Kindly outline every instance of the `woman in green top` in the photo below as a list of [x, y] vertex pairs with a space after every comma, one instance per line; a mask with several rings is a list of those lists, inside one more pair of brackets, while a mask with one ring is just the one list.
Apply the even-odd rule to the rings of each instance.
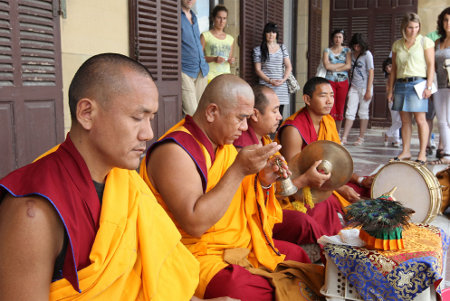
[[206, 61], [209, 65], [208, 82], [218, 75], [226, 73], [230, 73], [230, 64], [234, 63], [235, 59], [233, 55], [234, 38], [230, 35], [224, 32], [227, 22], [228, 11], [226, 7], [218, 4], [213, 10], [211, 16], [213, 23], [213, 28], [210, 30], [202, 33], [200, 37], [201, 42], [205, 56]]
[[[421, 24], [419, 16], [414, 13], [407, 13], [403, 18], [401, 25], [401, 30], [403, 38], [395, 41], [392, 47], [392, 71], [390, 76], [387, 97], [390, 102], [394, 98], [392, 110], [400, 111], [400, 115], [402, 122], [402, 127], [401, 131], [402, 135], [403, 147], [402, 151], [394, 160], [407, 160], [411, 158], [410, 144], [412, 133], [412, 116], [414, 115], [418, 128], [418, 133], [420, 145], [420, 150], [416, 162], [423, 164], [426, 163], [426, 149], [429, 133], [428, 125], [426, 119], [426, 113], [428, 110], [428, 103], [427, 99], [431, 96], [431, 87], [433, 82], [434, 70], [434, 43], [430, 39], [419, 34]], [[419, 95], [415, 90], [414, 86], [424, 81], [425, 89]]]

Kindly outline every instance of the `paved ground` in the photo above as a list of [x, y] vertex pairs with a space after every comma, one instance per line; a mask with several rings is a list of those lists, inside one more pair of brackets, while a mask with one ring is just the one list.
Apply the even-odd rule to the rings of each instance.
[[[363, 175], [367, 175], [372, 173], [386, 164], [392, 158], [398, 155], [401, 151], [401, 147], [385, 147], [383, 134], [386, 129], [382, 128], [373, 128], [368, 130], [365, 139], [365, 143], [361, 146], [354, 146], [353, 143], [357, 138], [360, 130], [352, 129], [348, 140], [349, 143], [345, 146], [352, 156], [354, 163], [354, 172]], [[445, 215], [440, 215], [430, 223], [440, 227], [450, 235], [450, 221]], [[413, 135], [411, 152], [413, 161], [417, 158], [419, 144], [417, 135]], [[445, 277], [445, 287], [450, 287], [450, 256], [447, 255], [446, 263], [448, 268]], [[434, 174], [447, 167], [444, 165], [436, 165], [438, 166], [426, 165]], [[433, 151], [433, 154], [427, 158], [429, 162], [436, 159]], [[438, 136], [437, 132], [434, 136]]]

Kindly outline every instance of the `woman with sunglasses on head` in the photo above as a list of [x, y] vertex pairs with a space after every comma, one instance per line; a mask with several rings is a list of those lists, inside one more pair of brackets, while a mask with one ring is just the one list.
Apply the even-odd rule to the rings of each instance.
[[[429, 128], [426, 119], [426, 113], [428, 110], [428, 99], [431, 95], [434, 72], [434, 44], [432, 40], [419, 34], [421, 25], [420, 19], [418, 15], [414, 13], [407, 13], [403, 18], [401, 24], [401, 31], [403, 38], [395, 41], [392, 47], [392, 69], [389, 82], [387, 97], [389, 101], [393, 99], [393, 110], [400, 111], [400, 115], [402, 122], [402, 130], [401, 128], [403, 146], [402, 151], [394, 160], [409, 160], [411, 156], [410, 148], [412, 132], [412, 120], [413, 114], [417, 124], [420, 148], [416, 161], [421, 164], [426, 164], [426, 149], [429, 133]], [[414, 86], [424, 81], [425, 88], [422, 94], [418, 96]]]
[[[351, 52], [349, 48], [343, 46], [345, 37], [345, 33], [343, 29], [337, 29], [332, 32], [331, 37], [332, 47], [324, 49], [323, 58], [323, 64], [327, 72], [325, 77], [331, 84], [334, 94], [334, 102], [333, 107], [330, 113], [335, 120], [338, 133], [340, 130], [343, 117], [345, 102], [349, 86], [348, 79], [348, 71], [351, 67]], [[342, 143], [344, 144], [347, 142], [343, 140]]]
[[226, 7], [221, 5], [216, 5], [211, 14], [213, 28], [210, 30], [202, 33], [200, 37], [201, 44], [202, 44], [206, 62], [209, 64], [208, 83], [215, 77], [221, 74], [230, 73], [230, 65], [234, 63], [235, 59], [233, 56], [234, 38], [230, 35], [224, 32], [227, 22], [228, 11]]
[[256, 74], [259, 78], [259, 84], [267, 86], [273, 89], [278, 97], [280, 102], [280, 113], [283, 114], [283, 107], [289, 104], [289, 93], [286, 81], [292, 71], [292, 66], [286, 46], [277, 42], [278, 32], [278, 28], [276, 24], [270, 22], [265, 25], [261, 45], [253, 49], [253, 60]]

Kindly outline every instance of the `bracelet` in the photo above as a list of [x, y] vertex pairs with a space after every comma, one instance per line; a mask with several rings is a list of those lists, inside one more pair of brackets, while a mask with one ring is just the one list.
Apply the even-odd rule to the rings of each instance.
[[362, 184], [362, 183], [366, 177], [362, 176], [360, 176], [359, 178], [358, 176], [357, 183], [360, 187]]
[[270, 84], [271, 83], [271, 79], [270, 77], [268, 83]]
[[264, 186], [261, 182], [260, 180], [260, 184], [263, 189], [267, 190], [271, 188], [272, 186], [272, 182], [270, 185], [266, 186]]
[[264, 186], [259, 178], [259, 172], [256, 176], [256, 177], [258, 180], [262, 188], [266, 190], [270, 189], [272, 186], [272, 182], [270, 185], [266, 186]]

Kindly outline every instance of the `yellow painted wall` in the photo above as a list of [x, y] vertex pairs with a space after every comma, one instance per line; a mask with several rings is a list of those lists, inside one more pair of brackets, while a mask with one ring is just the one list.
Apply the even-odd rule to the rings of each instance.
[[[298, 0], [297, 13], [298, 17], [297, 22], [297, 46], [296, 68], [296, 72], [295, 76], [297, 79], [301, 87], [306, 83], [307, 79], [307, 72], [308, 64], [307, 60], [308, 42], [308, 28], [309, 16], [308, 18], [309, 10], [309, 0]], [[305, 105], [302, 99], [302, 95], [301, 91], [296, 93], [295, 109], [297, 110]]]
[[115, 52], [127, 55], [129, 54], [129, 45], [128, 0], [66, 0], [66, 18], [61, 18], [61, 37], [62, 59], [63, 86], [64, 100], [64, 121], [65, 133], [69, 130], [71, 125], [69, 108], [68, 103], [68, 90], [72, 77], [81, 64], [88, 58], [96, 54], [104, 52]]
[[421, 34], [425, 35], [435, 30], [437, 25], [437, 17], [445, 8], [450, 6], [450, 0], [440, 0], [438, 1], [434, 0], [418, 0], [418, 14], [421, 19]]
[[235, 63], [231, 67], [231, 73], [238, 75], [240, 74], [239, 66], [240, 52], [240, 48], [238, 44], [238, 40], [240, 29], [240, 2], [233, 0], [224, 0], [224, 5], [228, 10], [227, 27], [225, 28], [225, 32], [231, 35], [235, 39], [234, 42], [233, 56], [236, 58]]

